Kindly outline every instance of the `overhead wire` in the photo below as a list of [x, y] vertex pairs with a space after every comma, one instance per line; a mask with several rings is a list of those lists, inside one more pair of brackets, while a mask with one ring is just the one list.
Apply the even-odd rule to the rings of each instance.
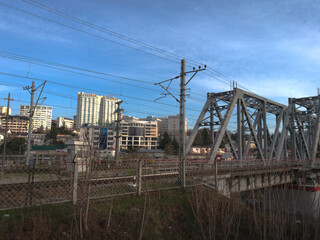
[[[152, 91], [157, 92], [159, 92], [159, 90], [153, 89], [124, 82], [107, 78], [97, 76], [89, 74], [83, 73], [84, 72], [89, 72], [118, 78], [150, 85], [154, 86], [153, 82], [146, 81], [120, 76], [110, 74], [91, 70], [73, 66], [52, 62], [47, 61], [21, 55], [0, 50], [0, 57], [8, 58], [14, 60], [25, 62], [54, 69], [63, 71], [71, 73], [85, 76], [103, 80], [117, 83], [143, 89]], [[202, 101], [204, 100], [194, 97], [190, 97], [196, 101]], [[80, 72], [72, 71], [64, 68], [76, 69], [74, 70], [82, 71]], [[189, 93], [195, 95], [195, 93], [191, 92]], [[178, 91], [178, 88], [173, 90]], [[57, 66], [62, 66], [60, 67], [55, 67]], [[203, 95], [199, 95], [202, 96], [203, 98]]]
[[[55, 81], [38, 78], [22, 76], [22, 75], [13, 74], [2, 72], [0, 72], [0, 75], [4, 75], [14, 77], [32, 80], [39, 81], [43, 82], [46, 81], [49, 83], [66, 87], [73, 89], [76, 89], [84, 91], [88, 91], [97, 92], [105, 94], [109, 94], [118, 96], [122, 97], [136, 100], [141, 101], [150, 102], [155, 104], [159, 104], [163, 105], [177, 108], [178, 106], [161, 102], [154, 102], [153, 100], [135, 97], [132, 96], [122, 95], [116, 93], [108, 92], [101, 90], [94, 89], [81, 87], [63, 83], [60, 83]], [[197, 112], [201, 112], [198, 110], [189, 108], [185, 108], [191, 111]], [[6, 84], [7, 82], [0, 81]]]
[[161, 58], [174, 63], [178, 63], [177, 61], [154, 54], [150, 52], [145, 51], [141, 49], [137, 48], [118, 42], [99, 35], [82, 30], [78, 28], [67, 25], [53, 20], [36, 14], [30, 12], [26, 10], [9, 5], [8, 4], [0, 3], [0, 5], [13, 9], [17, 11], [22, 12], [26, 14], [31, 15], [35, 17], [39, 18], [43, 20], [48, 21], [61, 26], [80, 32], [88, 35], [93, 36], [100, 39], [108, 41], [121, 46], [133, 49], [139, 51], [143, 52], [143, 53], [155, 56], [159, 58]]
[[[178, 62], [149, 52], [144, 51], [144, 50], [129, 46], [125, 44], [117, 42], [107, 38], [76, 28], [56, 21], [43, 17], [25, 10], [13, 6], [7, 5], [9, 4], [0, 3], [0, 5], [25, 13], [42, 19], [62, 26], [71, 29], [102, 39], [127, 47], [155, 56], [175, 63], [179, 63]], [[149, 46], [150, 50], [152, 48], [160, 50], [164, 52], [168, 55], [169, 54], [177, 56], [175, 57], [180, 59], [184, 57], [182, 57], [178, 55], [169, 53], [169, 52], [163, 50], [152, 46], [147, 44], [145, 44], [145, 47]], [[229, 79], [216, 70], [212, 68], [208, 68], [220, 77], [225, 78]], [[82, 21], [84, 25], [86, 21], [82, 20], [79, 19], [67, 14], [63, 13], [67, 16], [70, 16], [67, 18], [74, 18], [78, 20], [76, 21]], [[46, 6], [42, 4], [38, 3], [38, 4], [43, 5], [42, 7], [38, 5], [35, 6], [42, 8], [48, 11], [49, 7]], [[51, 12], [55, 14], [59, 12], [61, 12], [58, 14], [62, 14], [62, 12], [51, 8]], [[97, 28], [105, 29], [106, 30], [105, 28], [99, 27], [91, 23], [87, 22], [86, 24], [93, 26]], [[139, 41], [126, 37], [127, 39], [131, 39], [133, 43], [135, 40], [137, 45]], [[191, 62], [197, 63], [197, 62], [189, 58], [185, 58], [187, 59]], [[30, 2], [37, 3], [36, 1], [32, 1]], [[144, 43], [140, 42], [141, 44], [139, 45], [143, 45]], [[46, 9], [43, 7], [44, 6], [48, 8]], [[126, 36], [122, 35], [120, 35], [124, 37]], [[212, 77], [216, 79], [218, 78]], [[199, 64], [203, 65], [202, 63]], [[247, 87], [246, 90], [248, 90]]]
[[[33, 0], [22, 0], [25, 2], [29, 4], [39, 8], [50, 12], [54, 14], [68, 19], [72, 21], [103, 32], [109, 34], [118, 38], [138, 45], [165, 55], [179, 59], [177, 60], [184, 58], [190, 62], [197, 65], [204, 65], [204, 64], [190, 58], [186, 58], [182, 56], [178, 55], [150, 45], [134, 39], [123, 35], [116, 32], [89, 22], [73, 16], [69, 14], [63, 12]], [[223, 79], [225, 79], [232, 82], [233, 80], [227, 77], [223, 74], [216, 70], [210, 67], [207, 69], [217, 76]], [[218, 80], [228, 85], [229, 85], [229, 82], [225, 82], [216, 77], [209, 75], [213, 78]], [[250, 90], [239, 84], [243, 88], [251, 92]], [[191, 67], [193, 66], [189, 65], [187, 65]]]

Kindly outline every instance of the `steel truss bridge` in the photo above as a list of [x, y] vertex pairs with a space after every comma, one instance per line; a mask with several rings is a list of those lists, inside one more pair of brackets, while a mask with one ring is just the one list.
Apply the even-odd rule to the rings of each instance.
[[[216, 156], [223, 139], [226, 139], [231, 149], [234, 159], [240, 160], [252, 158], [257, 159], [261, 159], [263, 162], [285, 160], [309, 160], [309, 168], [316, 159], [319, 147], [320, 121], [320, 108], [319, 104], [320, 95], [316, 96], [301, 98], [290, 98], [287, 106], [271, 100], [235, 87], [234, 90], [218, 93], [207, 93], [207, 99], [186, 145], [186, 153], [188, 153], [198, 132], [201, 127], [209, 127], [210, 131], [211, 148], [209, 156], [209, 160], [214, 160]], [[231, 138], [231, 134], [228, 128], [231, 124], [231, 119], [235, 116], [237, 139], [234, 143]], [[250, 149], [254, 154], [250, 157], [248, 154]], [[270, 122], [276, 124], [271, 126]]]

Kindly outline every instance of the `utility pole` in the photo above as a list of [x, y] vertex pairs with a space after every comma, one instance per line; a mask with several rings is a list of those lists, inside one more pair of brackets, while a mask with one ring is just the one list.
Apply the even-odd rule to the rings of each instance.
[[1, 175], [3, 178], [3, 173], [4, 165], [6, 157], [6, 147], [7, 137], [8, 127], [9, 111], [10, 105], [10, 101], [11, 101], [15, 100], [10, 98], [10, 93], [8, 93], [8, 98], [4, 98], [4, 100], [8, 100], [7, 106], [6, 117], [6, 125], [4, 139], [3, 154], [2, 167], [2, 171]]
[[121, 104], [123, 101], [121, 100], [116, 103], [117, 107], [116, 111], [114, 112], [117, 114], [116, 127], [116, 147], [115, 156], [115, 160], [117, 160], [119, 159], [120, 151], [120, 143], [121, 121], [121, 111], [122, 113], [123, 109], [121, 109]]
[[[168, 93], [161, 94], [165, 96], [168, 94], [174, 98], [178, 102], [180, 107], [179, 116], [179, 183], [182, 187], [186, 188], [185, 169], [185, 158], [187, 154], [185, 151], [185, 142], [186, 138], [185, 125], [185, 105], [186, 99], [185, 101], [186, 93], [185, 95], [186, 87], [188, 84], [199, 71], [206, 70], [206, 64], [202, 70], [200, 65], [198, 70], [194, 66], [192, 71], [185, 71], [185, 59], [181, 59], [181, 68], [180, 75], [175, 77], [155, 84], [158, 85]], [[173, 80], [177, 79], [180, 78], [180, 100], [176, 97], [168, 90]], [[194, 73], [186, 83], [185, 79], [186, 75], [190, 73]], [[166, 86], [162, 85], [165, 83], [169, 84]], [[156, 99], [157, 100], [160, 98]]]
[[[23, 89], [28, 91], [30, 94], [31, 95], [30, 104], [29, 111], [30, 109], [29, 116], [29, 127], [28, 131], [27, 148], [27, 152], [26, 165], [28, 165], [30, 160], [31, 141], [32, 135], [32, 128], [33, 116], [37, 105], [41, 95], [46, 82], [45, 80], [41, 85], [39, 85], [36, 89], [35, 87], [35, 83], [36, 82], [32, 81], [32, 85], [31, 87], [29, 86], [24, 87]], [[36, 102], [35, 106], [33, 106], [34, 104], [34, 94], [37, 90], [37, 89], [41, 87], [42, 86], [39, 96]]]
[[181, 62], [180, 83], [180, 109], [179, 120], [180, 122], [179, 127], [180, 133], [179, 150], [180, 148], [179, 155], [179, 164], [180, 181], [181, 185], [185, 188], [186, 187], [185, 174], [185, 135], [186, 137], [185, 128], [185, 85], [186, 87], [185, 80], [185, 59], [182, 59]]
[[30, 93], [31, 94], [30, 105], [29, 111], [30, 109], [29, 118], [29, 126], [28, 131], [27, 148], [27, 152], [26, 165], [30, 164], [29, 163], [30, 157], [31, 144], [32, 130], [33, 110], [34, 98], [35, 87], [35, 83], [36, 82], [32, 81], [32, 85]]

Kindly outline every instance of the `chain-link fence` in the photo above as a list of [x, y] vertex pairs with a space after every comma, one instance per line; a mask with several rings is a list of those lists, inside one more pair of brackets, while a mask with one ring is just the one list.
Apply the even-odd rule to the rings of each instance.
[[65, 164], [57, 164], [53, 161], [46, 165], [38, 164], [34, 161], [31, 161], [29, 165], [18, 164], [1, 167], [0, 186], [0, 209], [28, 206], [59, 202], [70, 201], [71, 178], [72, 174], [67, 171]]
[[[25, 165], [25, 161], [17, 162], [14, 164], [2, 166], [0, 173], [0, 209], [3, 209], [69, 201], [75, 203], [80, 200], [87, 199], [95, 199], [128, 194], [140, 194], [144, 192], [150, 191], [170, 189], [181, 187], [181, 181], [179, 159], [131, 159], [113, 160], [85, 158], [77, 158], [77, 160], [72, 162], [50, 159], [43, 161], [37, 160], [30, 161], [29, 165]], [[187, 187], [216, 181], [217, 176], [222, 176], [226, 174], [239, 174], [251, 171], [257, 171], [269, 168], [278, 168], [288, 166], [283, 162], [276, 162], [265, 164], [261, 160], [249, 161], [229, 161], [189, 160], [185, 160], [186, 184]], [[290, 167], [304, 166], [306, 164], [295, 162], [291, 162]]]

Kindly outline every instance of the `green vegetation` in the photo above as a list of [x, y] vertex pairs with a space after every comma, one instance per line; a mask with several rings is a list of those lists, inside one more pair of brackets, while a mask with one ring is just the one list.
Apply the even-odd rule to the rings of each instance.
[[172, 139], [166, 131], [161, 137], [159, 141], [159, 149], [160, 149], [164, 150], [166, 154], [171, 155], [177, 155], [179, 151], [179, 144], [175, 138]]
[[64, 143], [60, 141], [57, 141], [57, 135], [59, 134], [72, 135], [72, 132], [69, 130], [63, 127], [59, 128], [57, 126], [55, 123], [52, 123], [51, 130], [48, 132], [47, 132], [45, 140], [47, 141], [50, 140], [50, 145], [55, 145], [53, 146], [59, 145], [63, 145]]
[[[26, 147], [26, 140], [23, 138], [13, 137], [15, 138], [8, 139], [6, 146], [6, 153], [9, 155], [18, 155], [21, 148], [21, 154], [24, 154]], [[3, 151], [3, 144], [1, 144], [0, 148], [0, 152], [2, 155]]]

